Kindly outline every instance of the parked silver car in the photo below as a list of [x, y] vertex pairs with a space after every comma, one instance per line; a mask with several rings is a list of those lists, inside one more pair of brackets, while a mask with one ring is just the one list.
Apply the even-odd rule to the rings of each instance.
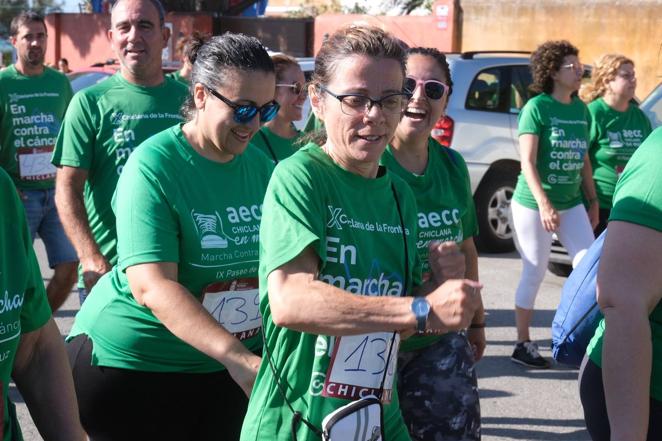
[[640, 103], [640, 109], [647, 115], [651, 122], [653, 129], [662, 126], [662, 82]]

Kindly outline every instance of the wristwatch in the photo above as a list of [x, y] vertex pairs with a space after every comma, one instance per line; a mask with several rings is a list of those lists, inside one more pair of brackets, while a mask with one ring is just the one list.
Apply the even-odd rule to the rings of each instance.
[[411, 309], [416, 318], [417, 322], [416, 329], [418, 333], [423, 333], [426, 329], [426, 325], [429, 313], [431, 308], [428, 302], [425, 297], [415, 297], [411, 305]]

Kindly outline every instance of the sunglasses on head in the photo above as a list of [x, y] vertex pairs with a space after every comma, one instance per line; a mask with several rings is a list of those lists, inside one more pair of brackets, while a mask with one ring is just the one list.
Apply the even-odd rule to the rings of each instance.
[[234, 110], [234, 121], [240, 124], [245, 124], [249, 122], [259, 113], [261, 122], [269, 122], [275, 117], [278, 112], [280, 105], [275, 101], [268, 102], [259, 108], [253, 104], [239, 104], [228, 99], [219, 93], [207, 86], [204, 87], [213, 95]]
[[306, 86], [298, 82], [295, 82], [290, 84], [286, 84], [282, 83], [276, 84], [276, 87], [285, 87], [290, 88], [292, 93], [297, 97], [306, 92], [305, 87]]
[[413, 94], [419, 85], [423, 85], [423, 89], [428, 99], [437, 100], [448, 94], [449, 86], [437, 80], [419, 80], [412, 77], [407, 77], [404, 84], [404, 88], [407, 93]]

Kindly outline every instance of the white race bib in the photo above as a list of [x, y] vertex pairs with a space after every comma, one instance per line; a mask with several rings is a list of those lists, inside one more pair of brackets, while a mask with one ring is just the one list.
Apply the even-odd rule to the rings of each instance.
[[[371, 395], [378, 396], [385, 369], [387, 369], [382, 396], [382, 402], [391, 402], [393, 379], [395, 371], [400, 338], [399, 334], [391, 332], [380, 332], [351, 336], [344, 336], [336, 339], [326, 377], [322, 396], [355, 400]], [[390, 344], [394, 341], [390, 353], [390, 359], [387, 364]]]
[[51, 162], [52, 153], [54, 148], [52, 146], [41, 148], [17, 148], [17, 157], [19, 169], [19, 175], [21, 180], [30, 181], [38, 181], [49, 180], [55, 178], [56, 172], [56, 167]]
[[255, 336], [259, 332], [262, 323], [259, 308], [258, 278], [243, 278], [235, 280], [213, 283], [203, 289], [202, 305], [226, 330], [242, 341]]

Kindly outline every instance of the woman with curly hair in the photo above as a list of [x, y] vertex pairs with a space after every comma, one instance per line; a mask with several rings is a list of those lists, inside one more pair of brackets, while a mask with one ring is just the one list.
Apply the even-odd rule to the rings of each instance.
[[[518, 341], [511, 358], [515, 362], [532, 368], [548, 368], [550, 363], [539, 354], [537, 345], [530, 340], [529, 330], [535, 299], [546, 270], [551, 248], [552, 236], [555, 232], [573, 260], [573, 266], [579, 261], [594, 239], [592, 228], [598, 223], [598, 206], [591, 165], [587, 154], [589, 142], [590, 115], [586, 106], [576, 95], [581, 83], [583, 67], [579, 61], [577, 48], [566, 41], [548, 41], [540, 46], [531, 56], [531, 67], [533, 78], [532, 90], [540, 93], [526, 104], [519, 116], [519, 140], [522, 171], [519, 176], [511, 205], [517, 247], [523, 262], [523, 271], [515, 296], [515, 304]], [[588, 214], [582, 202], [582, 188], [589, 205]]]
[[651, 123], [633, 100], [637, 83], [633, 60], [619, 54], [608, 54], [601, 57], [593, 70], [592, 81], [581, 89], [580, 96], [588, 105], [592, 120], [590, 135], [589, 153], [599, 204], [599, 222], [595, 231], [596, 235], [600, 234], [606, 227], [612, 205], [612, 199], [617, 180], [631, 156], [652, 130]]

